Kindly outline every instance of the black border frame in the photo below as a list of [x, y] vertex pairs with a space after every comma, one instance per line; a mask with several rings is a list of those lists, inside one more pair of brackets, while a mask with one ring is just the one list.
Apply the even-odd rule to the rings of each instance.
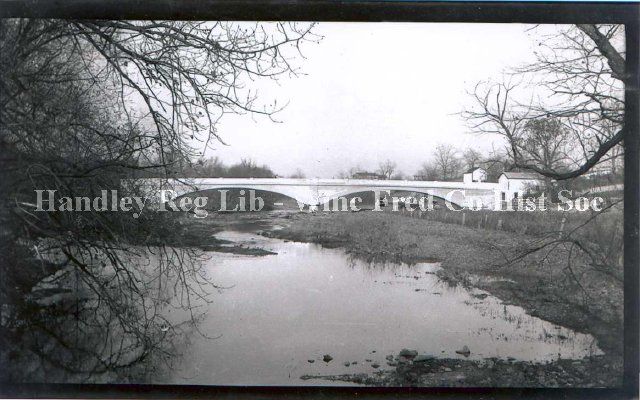
[[434, 396], [452, 398], [592, 398], [637, 399], [639, 387], [639, 306], [640, 266], [639, 233], [640, 171], [639, 154], [640, 148], [639, 49], [640, 2], [473, 2], [449, 1], [435, 2], [383, 0], [379, 1], [223, 0], [0, 0], [0, 18], [20, 17], [82, 19], [164, 19], [259, 20], [404, 22], [535, 23], [617, 23], [625, 25], [627, 54], [626, 66], [629, 76], [625, 91], [626, 110], [625, 123], [628, 133], [625, 137], [624, 244], [624, 366], [623, 387], [614, 389], [478, 388], [265, 387], [150, 385], [14, 384], [0, 383], [0, 397], [68, 398], [72, 397], [99, 398], [174, 398], [178, 397], [201, 398], [219, 397], [232, 398], [240, 396], [250, 398], [297, 398], [303, 396], [322, 398], [362, 397], [377, 398], [392, 396], [401, 398]]

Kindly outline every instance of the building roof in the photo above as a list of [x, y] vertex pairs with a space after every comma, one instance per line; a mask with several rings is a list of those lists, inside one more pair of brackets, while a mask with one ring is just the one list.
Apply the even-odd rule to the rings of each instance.
[[363, 171], [361, 171], [353, 174], [352, 177], [360, 177], [364, 176], [371, 177], [382, 178], [385, 176], [376, 173]]
[[474, 167], [469, 169], [464, 173], [471, 173], [475, 171], [476, 170], [483, 170], [484, 172], [484, 169], [480, 167]]
[[504, 175], [509, 179], [533, 180], [541, 180], [542, 178], [543, 177], [539, 174], [534, 172], [514, 172], [511, 171], [507, 172], [503, 172], [502, 176], [503, 175]]

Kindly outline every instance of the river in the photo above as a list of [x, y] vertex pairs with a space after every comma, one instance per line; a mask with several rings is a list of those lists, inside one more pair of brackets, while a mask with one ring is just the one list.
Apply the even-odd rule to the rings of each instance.
[[[340, 249], [327, 249], [315, 244], [290, 242], [245, 232], [225, 231], [215, 236], [248, 247], [264, 248], [278, 254], [259, 257], [212, 252], [206, 266], [207, 275], [218, 285], [228, 287], [212, 296], [213, 303], [206, 304], [206, 315], [199, 328], [204, 335], [194, 333], [167, 377], [160, 383], [226, 385], [337, 385], [336, 381], [300, 380], [301, 375], [324, 375], [370, 373], [387, 367], [386, 355], [396, 355], [404, 348], [443, 358], [465, 358], [455, 351], [466, 345], [470, 350], [469, 359], [496, 357], [544, 363], [559, 358], [578, 358], [601, 353], [593, 338], [527, 315], [522, 308], [508, 305], [482, 291], [447, 286], [432, 273], [439, 268], [438, 264], [369, 264], [351, 258]], [[323, 361], [324, 354], [333, 357], [330, 362]]]

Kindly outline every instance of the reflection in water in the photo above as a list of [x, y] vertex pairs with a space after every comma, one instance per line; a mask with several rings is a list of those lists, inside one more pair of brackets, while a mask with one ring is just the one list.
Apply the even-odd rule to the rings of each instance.
[[[248, 246], [260, 247], [279, 253], [273, 256], [255, 257], [213, 253], [207, 269], [210, 278], [220, 286], [232, 287], [211, 298], [214, 302], [205, 305], [207, 314], [199, 328], [205, 335], [220, 338], [212, 340], [195, 334], [166, 383], [235, 385], [301, 385], [306, 383], [298, 378], [305, 374], [336, 374], [374, 372], [373, 363], [386, 367], [386, 356], [407, 348], [439, 357], [463, 358], [454, 351], [466, 345], [471, 351], [470, 358], [500, 357], [543, 362], [557, 358], [579, 358], [600, 352], [591, 336], [580, 334], [527, 315], [520, 307], [504, 305], [497, 299], [481, 291], [450, 287], [439, 281], [433, 273], [439, 266], [433, 264], [403, 265], [393, 264], [380, 268], [348, 258], [342, 250], [323, 248], [314, 244], [287, 242], [247, 233], [221, 232], [217, 237]], [[334, 359], [328, 363], [322, 360], [326, 353]]]

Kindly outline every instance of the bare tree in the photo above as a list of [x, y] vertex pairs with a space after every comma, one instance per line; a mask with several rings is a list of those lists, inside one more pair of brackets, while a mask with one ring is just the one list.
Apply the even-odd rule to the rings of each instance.
[[341, 179], [348, 179], [353, 177], [356, 173], [364, 171], [360, 165], [355, 165], [357, 166], [351, 167], [345, 171], [341, 171], [337, 176]]
[[571, 134], [568, 129], [563, 126], [560, 120], [553, 118], [539, 118], [526, 121], [523, 127], [519, 145], [521, 157], [525, 158], [527, 163], [536, 165], [545, 170], [554, 171], [562, 171], [566, 169], [570, 160], [570, 156], [572, 139]]
[[[615, 146], [624, 138], [624, 85], [626, 77], [624, 58], [624, 36], [623, 27], [618, 25], [578, 25], [562, 29], [559, 33], [546, 36], [540, 44], [536, 62], [514, 70], [511, 76], [532, 77], [530, 85], [540, 91], [536, 97], [543, 100], [520, 102], [513, 97], [519, 86], [510, 79], [500, 84], [478, 85], [472, 94], [477, 106], [462, 113], [474, 131], [482, 133], [496, 133], [504, 136], [508, 144], [509, 154], [516, 167], [532, 170], [555, 179], [569, 179], [583, 174], [600, 161]], [[527, 120], [555, 117], [573, 137], [575, 151], [570, 155], [576, 164], [569, 170], [558, 170], [542, 165], [535, 161], [523, 146], [522, 131]]]
[[440, 178], [444, 180], [453, 179], [459, 175], [461, 167], [461, 162], [455, 149], [452, 145], [444, 144], [440, 144], [435, 149], [433, 154], [434, 158], [433, 162], [439, 173]]
[[[267, 25], [239, 26], [233, 23], [215, 22], [100, 21], [18, 20], [2, 22], [3, 37], [10, 39], [3, 42], [3, 54], [11, 54], [14, 62], [3, 65], [2, 92], [7, 93], [3, 98], [2, 117], [6, 127], [11, 127], [13, 141], [25, 140], [19, 129], [25, 125], [13, 123], [22, 117], [12, 104], [18, 104], [29, 94], [24, 82], [32, 80], [39, 66], [46, 68], [53, 82], [63, 82], [72, 75], [104, 89], [112, 88], [110, 96], [119, 96], [125, 112], [129, 112], [131, 101], [142, 104], [144, 117], [156, 131], [145, 137], [147, 148], [153, 147], [162, 163], [190, 162], [189, 157], [195, 154], [191, 143], [208, 146], [212, 138], [222, 140], [216, 131], [216, 122], [226, 113], [255, 113], [270, 116], [282, 108], [274, 102], [270, 105], [258, 105], [256, 95], [245, 81], [259, 77], [274, 79], [281, 75], [297, 73], [290, 61], [288, 47], [295, 51], [310, 35], [310, 26], [282, 23]], [[36, 65], [30, 64], [36, 57], [41, 58]], [[60, 67], [55, 73], [52, 66]]]
[[[2, 318], [1, 359], [16, 356], [41, 360], [41, 367], [25, 376], [16, 368], [11, 379], [56, 380], [63, 374], [71, 374], [63, 380], [86, 380], [94, 374], [117, 373], [156, 356], [170, 361], [172, 339], [180, 335], [181, 323], [165, 319], [160, 311], [168, 304], [169, 290], [179, 294], [176, 306], [187, 310], [190, 326], [197, 326], [197, 302], [206, 301], [213, 285], [200, 271], [200, 252], [191, 247], [179, 248], [180, 227], [174, 218], [162, 213], [143, 213], [137, 220], [121, 213], [81, 212], [34, 212], [34, 189], [56, 189], [59, 196], [95, 196], [101, 189], [120, 188], [120, 179], [147, 170], [167, 176], [202, 155], [193, 146], [205, 146], [220, 137], [215, 126], [224, 113], [256, 113], [272, 117], [282, 106], [260, 104], [249, 82], [259, 78], [272, 79], [297, 73], [292, 63], [301, 43], [309, 38], [311, 26], [287, 23], [244, 25], [234, 23], [161, 21], [16, 20], [0, 20], [0, 134], [2, 195], [0, 249]], [[48, 292], [60, 295], [59, 308], [33, 301], [32, 290], [49, 302]], [[167, 236], [176, 238], [175, 247], [164, 247]], [[43, 281], [56, 289], [38, 290]]]
[[437, 180], [441, 179], [441, 175], [439, 172], [437, 167], [431, 162], [426, 162], [422, 164], [421, 169], [417, 173], [420, 179], [427, 180]]
[[203, 177], [221, 177], [225, 176], [226, 172], [226, 167], [222, 161], [216, 156], [208, 159], [203, 163], [202, 174]]
[[480, 162], [481, 162], [483, 157], [481, 153], [477, 150], [472, 148], [467, 148], [464, 152], [462, 156], [466, 169], [471, 169], [479, 166]]
[[275, 176], [274, 172], [266, 165], [258, 166], [256, 162], [249, 158], [243, 158], [240, 162], [229, 167], [226, 173], [226, 177], [241, 178], [271, 178]]
[[391, 178], [395, 171], [397, 167], [396, 163], [388, 159], [387, 160], [380, 163], [379, 164], [377, 171], [377, 173], [385, 177], [386, 180], [391, 179]]
[[491, 181], [497, 181], [502, 173], [510, 170], [513, 168], [513, 164], [508, 154], [497, 149], [493, 148], [486, 157], [485, 157], [480, 165], [487, 171], [487, 179]]

